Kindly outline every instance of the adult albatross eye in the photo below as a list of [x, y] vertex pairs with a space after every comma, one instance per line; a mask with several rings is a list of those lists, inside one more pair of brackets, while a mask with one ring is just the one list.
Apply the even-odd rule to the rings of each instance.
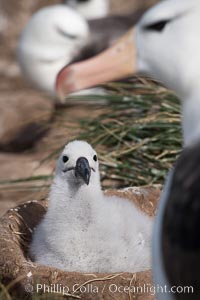
[[151, 31], [162, 32], [167, 24], [171, 21], [169, 20], [163, 20], [152, 24], [146, 25], [144, 28], [144, 30]]
[[94, 155], [93, 158], [93, 159], [96, 163], [97, 159], [97, 155]]
[[64, 163], [65, 163], [69, 160], [68, 156], [64, 155], [63, 158], [62, 158]]

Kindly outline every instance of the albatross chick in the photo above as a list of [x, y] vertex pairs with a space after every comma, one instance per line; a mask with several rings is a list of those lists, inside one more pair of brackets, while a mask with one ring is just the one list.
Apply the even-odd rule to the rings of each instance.
[[145, 270], [151, 268], [151, 243], [152, 219], [137, 208], [131, 201], [113, 196], [105, 196], [101, 189], [99, 169], [99, 165], [96, 152], [87, 142], [81, 141], [73, 141], [66, 145], [58, 160], [54, 179], [50, 190], [49, 205], [48, 210], [44, 218], [38, 226], [34, 233], [30, 251], [32, 256], [37, 263], [59, 268], [67, 271], [90, 272], [136, 272]]

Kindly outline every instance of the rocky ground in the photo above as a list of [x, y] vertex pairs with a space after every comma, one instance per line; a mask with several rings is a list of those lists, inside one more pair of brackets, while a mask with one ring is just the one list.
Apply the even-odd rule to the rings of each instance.
[[[77, 135], [80, 130], [78, 121], [83, 117], [95, 117], [97, 107], [80, 104], [76, 105], [70, 104], [66, 106], [57, 105], [45, 95], [28, 87], [21, 77], [20, 71], [15, 58], [15, 52], [17, 40], [21, 30], [32, 13], [42, 6], [59, 2], [55, 0], [42, 1], [24, 0], [17, 1], [7, 0], [0, 0], [0, 92], [0, 101], [1, 105], [0, 116], [0, 189], [0, 215], [4, 214], [7, 209], [27, 200], [31, 200], [40, 198], [48, 192], [48, 181], [43, 181], [43, 176], [52, 174], [55, 164], [55, 159], [49, 159], [41, 164], [42, 161], [60, 145], [62, 145]], [[149, 0], [144, 1], [136, 0], [111, 0], [111, 13], [125, 13], [131, 9], [135, 9], [142, 6], [148, 6], [157, 1]], [[22, 184], [20, 183], [20, 179], [29, 178], [33, 176], [39, 176], [40, 180], [35, 181], [34, 185], [28, 181]], [[11, 180], [16, 180], [16, 182], [11, 184]]]

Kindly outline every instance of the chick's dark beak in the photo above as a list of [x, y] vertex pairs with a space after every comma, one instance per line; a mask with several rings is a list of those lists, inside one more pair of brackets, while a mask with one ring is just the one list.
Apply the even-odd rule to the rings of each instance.
[[75, 172], [75, 176], [77, 177], [81, 177], [85, 183], [85, 184], [89, 185], [91, 173], [91, 168], [90, 168], [88, 160], [84, 157], [80, 157], [80, 159], [79, 157], [76, 163]]

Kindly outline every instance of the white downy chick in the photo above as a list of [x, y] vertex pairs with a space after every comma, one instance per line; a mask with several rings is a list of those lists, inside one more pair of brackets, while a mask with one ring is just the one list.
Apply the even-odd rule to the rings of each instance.
[[151, 265], [151, 249], [152, 219], [137, 208], [131, 201], [113, 196], [105, 196], [101, 189], [99, 169], [99, 165], [96, 152], [87, 142], [81, 141], [73, 141], [66, 145], [58, 160], [56, 171], [53, 183], [51, 187], [48, 211], [34, 233], [30, 251], [36, 262], [41, 264], [59, 268], [67, 271], [90, 272], [136, 272], [150, 269]]

